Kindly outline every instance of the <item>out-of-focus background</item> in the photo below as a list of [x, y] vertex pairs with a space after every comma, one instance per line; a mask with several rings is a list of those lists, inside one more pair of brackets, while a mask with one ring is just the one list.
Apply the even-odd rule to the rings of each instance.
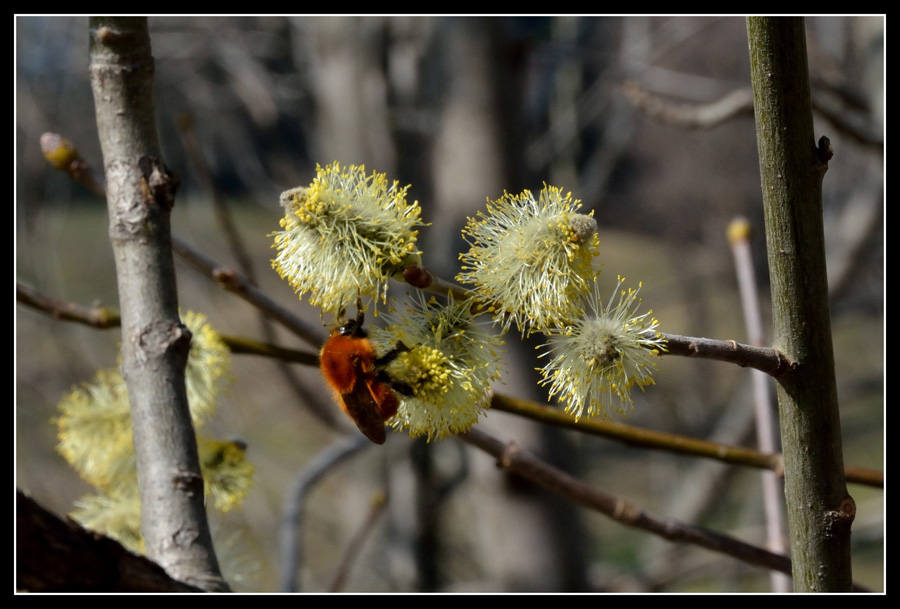
[[[155, 96], [164, 161], [183, 178], [173, 218], [173, 232], [225, 265], [240, 264], [214, 216], [212, 191], [188, 151], [194, 140], [245, 244], [256, 280], [271, 297], [324, 329], [324, 320], [270, 269], [272, 231], [278, 230], [280, 191], [311, 182], [317, 163], [364, 164], [409, 187], [431, 226], [419, 234], [426, 264], [447, 279], [456, 275], [464, 223], [490, 199], [552, 184], [571, 192], [599, 221], [603, 285], [612, 291], [617, 274], [643, 284], [642, 299], [669, 333], [746, 341], [726, 226], [738, 214], [750, 220], [764, 323], [769, 327], [768, 281], [753, 113], [739, 110], [750, 83], [745, 20], [731, 17], [503, 17], [489, 18], [410, 17], [170, 18], [149, 19], [156, 66]], [[488, 457], [452, 439], [426, 444], [395, 433], [384, 447], [369, 447], [328, 471], [304, 503], [302, 591], [326, 591], [339, 571], [344, 591], [766, 591], [767, 573], [709, 552], [663, 542], [556, 499], [501, 474]], [[883, 470], [884, 452], [884, 17], [819, 17], [806, 19], [816, 136], [828, 135], [835, 153], [824, 181], [824, 212], [837, 372], [846, 464]], [[39, 138], [47, 130], [65, 135], [98, 169], [102, 167], [88, 77], [88, 18], [22, 17], [16, 18], [16, 280], [65, 302], [117, 306], [114, 266], [107, 234], [105, 204], [46, 164], [40, 153]], [[280, 519], [288, 490], [318, 453], [354, 431], [341, 420], [339, 430], [309, 413], [312, 401], [332, 409], [317, 370], [235, 355], [233, 385], [209, 431], [243, 440], [257, 469], [254, 490], [240, 511], [218, 520], [223, 561], [239, 590], [278, 590]], [[696, 523], [761, 545], [764, 539], [759, 472], [624, 446], [611, 441], [547, 429], [502, 413], [489, 413], [479, 425], [501, 438], [525, 446], [604, 490], [665, 516]], [[116, 364], [118, 333], [57, 321], [16, 306], [16, 483], [59, 514], [90, 489], [55, 451], [55, 408], [65, 392]], [[749, 371], [728, 365], [669, 357], [624, 423], [746, 446], [754, 445]], [[265, 335], [257, 312], [177, 259], [181, 308], [204, 312], [219, 332], [263, 340]], [[852, 535], [854, 580], [877, 591], [884, 588], [883, 491], [850, 485], [859, 508]], [[535, 385], [534, 344], [507, 334], [507, 375], [498, 392], [545, 401], [546, 393]], [[367, 524], [375, 493], [387, 493], [386, 507]], [[306, 349], [293, 335], [277, 332], [280, 345]], [[712, 111], [733, 102], [738, 111], [719, 121]], [[351, 544], [362, 529], [367, 533], [360, 547]]]

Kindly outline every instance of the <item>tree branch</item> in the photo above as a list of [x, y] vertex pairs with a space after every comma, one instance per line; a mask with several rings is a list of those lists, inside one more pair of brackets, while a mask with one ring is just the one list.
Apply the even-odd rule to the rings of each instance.
[[115, 540], [85, 529], [72, 520], [64, 520], [47, 510], [18, 488], [16, 494], [16, 588], [21, 591], [42, 592], [202, 592], [202, 590], [171, 578], [160, 566], [143, 556], [131, 553]]
[[759, 370], [776, 378], [795, 369], [797, 364], [792, 362], [776, 349], [742, 344], [731, 340], [721, 340], [690, 337], [661, 333], [667, 342], [667, 350], [659, 355], [675, 355], [701, 358], [733, 363], [743, 367], [749, 367]]
[[[782, 460], [780, 454], [767, 454], [744, 448], [724, 445], [668, 433], [638, 428], [606, 420], [576, 419], [560, 409], [495, 393], [490, 404], [493, 409], [533, 419], [547, 424], [570, 428], [578, 431], [621, 441], [630, 445], [708, 458], [734, 464], [771, 470], [782, 476]], [[101, 328], [115, 327], [119, 325], [117, 311], [107, 308], [89, 308], [56, 300], [22, 286], [17, 286], [18, 302], [45, 312], [54, 318], [82, 323]], [[263, 356], [310, 366], [319, 366], [318, 357], [315, 353], [300, 351], [236, 336], [222, 335], [222, 339], [233, 353]], [[847, 481], [880, 488], [884, 486], [884, 472], [863, 468], [848, 466], [844, 469]], [[713, 350], [720, 348], [726, 353], [735, 353], [731, 341], [715, 341], [668, 335], [682, 342], [719, 343]], [[761, 361], [775, 362], [784, 357], [773, 349], [762, 349]], [[93, 320], [108, 318], [108, 322], [97, 323]]]
[[161, 161], [155, 123], [155, 110], [152, 92], [154, 67], [146, 18], [117, 18], [95, 17], [90, 19], [90, 70], [98, 130], [104, 161], [110, 237], [114, 253], [122, 318], [122, 372], [128, 389], [141, 500], [142, 533], [149, 556], [175, 578], [209, 590], [229, 590], [217, 564], [205, 511], [203, 483], [185, 387], [184, 372], [192, 334], [180, 323], [171, 239], [170, 215], [178, 182]]
[[[749, 564], [753, 564], [784, 573], [791, 574], [791, 562], [788, 557], [776, 554], [726, 535], [656, 515], [618, 497], [606, 493], [579, 480], [539, 459], [512, 443], [504, 443], [489, 434], [474, 428], [458, 437], [461, 439], [495, 457], [498, 467], [516, 474], [554, 492], [574, 502], [596, 511], [624, 525], [650, 532], [670, 541], [691, 544], [733, 557]], [[862, 587], [854, 586], [854, 591], [866, 591]]]
[[324, 332], [320, 329], [311, 326], [277, 303], [251, 282], [233, 269], [219, 263], [210, 257], [200, 252], [182, 240], [173, 237], [173, 249], [180, 257], [215, 281], [221, 287], [237, 295], [314, 347], [320, 348], [324, 342]]
[[738, 89], [716, 101], [704, 104], [679, 104], [662, 98], [649, 92], [634, 81], [627, 81], [622, 86], [622, 91], [634, 105], [648, 115], [664, 123], [688, 129], [710, 129], [737, 116], [753, 116], [753, 102], [752, 91], [748, 89]]
[[[747, 448], [726, 445], [669, 433], [635, 427], [607, 420], [589, 419], [576, 419], [561, 409], [494, 393], [491, 402], [491, 409], [521, 416], [544, 423], [618, 441], [628, 445], [711, 459], [725, 463], [770, 470], [782, 476], [783, 465], [782, 456], [778, 454], [767, 454]], [[847, 481], [874, 487], [884, 488], [884, 472], [855, 467], [846, 467]]]
[[798, 364], [792, 374], [778, 378], [778, 396], [785, 467], [785, 490], [794, 566], [794, 587], [799, 592], [838, 592], [851, 590], [850, 528], [856, 509], [845, 483], [825, 262], [822, 196], [822, 181], [832, 154], [826, 137], [820, 138], [818, 148], [814, 138], [804, 19], [750, 17], [747, 22], [754, 101], [774, 317], [774, 346]]
[[505, 443], [475, 428], [459, 436], [462, 440], [492, 455], [497, 461], [497, 466], [521, 476], [570, 500], [599, 512], [622, 524], [656, 534], [668, 540], [696, 545], [737, 558], [742, 561], [790, 574], [790, 559], [751, 545], [728, 536], [673, 520], [660, 517], [624, 500], [586, 484], [564, 472], [555, 468], [512, 443]]

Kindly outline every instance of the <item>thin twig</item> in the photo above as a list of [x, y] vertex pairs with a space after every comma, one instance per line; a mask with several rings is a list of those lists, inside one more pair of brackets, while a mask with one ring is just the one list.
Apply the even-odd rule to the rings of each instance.
[[233, 269], [221, 264], [177, 237], [172, 237], [172, 250], [183, 259], [215, 281], [222, 288], [237, 295], [314, 347], [320, 348], [324, 342], [324, 332], [318, 328], [314, 328], [274, 301], [247, 279]]
[[[184, 147], [195, 168], [200, 181], [211, 195], [216, 218], [231, 249], [237, 260], [237, 266], [250, 282], [255, 285], [257, 283], [251, 258], [237, 228], [232, 220], [229, 210], [221, 191], [216, 184], [209, 166], [200, 150], [192, 115], [186, 114], [179, 118], [178, 124]], [[271, 335], [266, 338], [271, 340]]]
[[867, 116], [847, 109], [847, 107], [828, 99], [828, 95], [812, 95], [811, 100], [812, 108], [823, 117], [838, 131], [859, 144], [883, 156], [884, 152], [884, 133], [876, 131], [872, 120]]
[[[258, 309], [266, 316], [276, 321], [316, 348], [320, 348], [324, 340], [323, 333], [317, 329], [310, 326], [276, 303], [258, 289], [253, 281], [216, 261], [195, 249], [186, 242], [172, 235], [172, 250], [193, 266], [202, 271], [224, 288], [240, 296]], [[45, 133], [40, 140], [45, 157], [52, 166], [64, 172], [84, 185], [100, 197], [105, 197], [105, 184], [102, 176], [98, 174], [88, 162], [80, 156], [74, 145], [64, 137], [53, 133]], [[62, 312], [61, 307], [56, 307], [56, 311]], [[72, 320], [79, 321], [86, 318]]]
[[[25, 286], [17, 283], [17, 302], [42, 312], [56, 319], [79, 323], [100, 329], [110, 329], [120, 327], [121, 319], [117, 310], [97, 305], [87, 307], [54, 299]], [[262, 342], [239, 336], [219, 335], [232, 354], [243, 354], [264, 356], [286, 362], [298, 363], [310, 366], [319, 366], [319, 358], [315, 353], [287, 348], [266, 342]]]
[[[495, 393], [492, 399], [491, 408], [547, 423], [621, 441], [626, 444], [709, 458], [729, 463], [772, 470], [781, 476], [781, 457], [777, 454], [765, 454], [749, 449], [724, 445], [682, 436], [638, 428], [605, 420], [577, 419], [559, 409]], [[83, 307], [51, 298], [23, 286], [17, 286], [17, 296], [20, 303], [42, 311], [57, 319], [77, 322], [100, 328], [118, 327], [118, 313], [113, 309]], [[290, 349], [241, 337], [222, 335], [222, 339], [233, 353], [257, 355], [318, 367], [318, 356], [313, 353]], [[848, 466], [845, 470], [848, 482], [883, 488], [884, 482], [883, 472], [862, 468]], [[95, 319], [107, 319], [107, 322], [97, 323]]]
[[[552, 466], [512, 443], [506, 443], [474, 427], [470, 431], [459, 435], [460, 439], [486, 452], [495, 458], [498, 467], [516, 474], [579, 504], [601, 513], [621, 524], [652, 533], [673, 542], [688, 543], [730, 556], [749, 564], [757, 565], [784, 573], [791, 574], [791, 562], [789, 558], [752, 545], [727, 535], [656, 515], [643, 509], [639, 506], [587, 484]], [[868, 591], [860, 586], [854, 585], [854, 591]]]
[[[247, 285], [257, 287], [258, 283], [251, 257], [233, 219], [223, 194], [216, 184], [209, 166], [200, 149], [192, 115], [184, 114], [179, 120], [184, 147], [192, 161], [201, 182], [211, 195], [216, 218], [236, 260], [238, 268], [244, 276]], [[330, 427], [337, 427], [337, 420], [334, 410], [327, 400], [322, 400], [319, 393], [310, 389], [306, 383], [287, 362], [296, 360], [276, 357], [276, 368], [299, 401], [305, 402], [316, 416]], [[264, 311], [260, 310], [259, 315], [260, 326], [266, 343], [274, 343], [277, 337], [273, 320], [269, 319]]]
[[710, 129], [737, 116], [753, 116], [753, 95], [751, 89], [738, 89], [716, 101], [704, 104], [696, 103], [676, 103], [662, 98], [649, 92], [634, 81], [627, 81], [622, 86], [623, 92], [634, 105], [648, 115], [665, 123], [689, 129]]
[[661, 333], [667, 342], [667, 350], [659, 355], [675, 355], [715, 360], [737, 364], [742, 367], [752, 367], [774, 377], [778, 377], [796, 368], [796, 363], [789, 361], [781, 352], [774, 348], [760, 347], [738, 343], [732, 340], [721, 340], [691, 337]]
[[[623, 93], [633, 104], [647, 115], [663, 123], [687, 129], [707, 129], [715, 127], [737, 116], [754, 116], [752, 89], [738, 89], [713, 102], [705, 103], [678, 103], [652, 93], [634, 81], [627, 81], [622, 86]], [[876, 130], [872, 120], [864, 114], [832, 100], [829, 95], [812, 95], [811, 100], [812, 108], [837, 130], [859, 144], [883, 156], [884, 152], [884, 135]]]
[[[753, 344], [762, 345], [764, 339], [761, 316], [750, 245], [750, 223], [744, 218], [735, 218], [728, 227], [728, 237], [732, 248], [748, 339]], [[787, 529], [785, 519], [782, 481], [772, 472], [762, 472], [763, 503], [767, 536], [767, 548], [778, 553], [787, 553]], [[775, 453], [778, 449], [778, 432], [771, 397], [769, 380], [760, 370], [750, 370], [753, 387], [753, 399], [758, 447], [762, 452]], [[791, 580], [780, 574], [771, 573], [769, 578], [772, 592], [791, 592]]]
[[95, 170], [85, 159], [81, 157], [76, 147], [66, 138], [59, 134], [48, 132], [43, 134], [40, 139], [41, 150], [46, 160], [55, 168], [65, 173], [78, 183], [100, 198], [105, 200], [106, 196], [104, 176]]
[[459, 436], [462, 440], [485, 451], [496, 459], [499, 467], [519, 475], [570, 500], [599, 512], [622, 524], [656, 534], [670, 541], [689, 543], [731, 556], [748, 563], [787, 573], [791, 572], [790, 559], [725, 535], [653, 514], [625, 500], [602, 491], [581, 481], [535, 457], [529, 452], [519, 448], [513, 443], [505, 443], [494, 437], [477, 429], [472, 430]]
[[[727, 463], [771, 470], [782, 475], [782, 459], [780, 454], [764, 454], [751, 449], [726, 445], [653, 430], [648, 430], [606, 420], [577, 419], [559, 409], [507, 396], [496, 394], [492, 397], [491, 408], [532, 419], [544, 423], [569, 428], [582, 432], [619, 441], [629, 445], [712, 459]], [[846, 472], [848, 481], [869, 486], [883, 488], [884, 482], [883, 472], [861, 468], [847, 467]]]
[[117, 310], [97, 305], [86, 307], [70, 302], [66, 302], [46, 296], [31, 288], [17, 283], [16, 297], [18, 302], [44, 313], [56, 319], [84, 324], [95, 328], [106, 329], [120, 327], [121, 323], [121, 318]]
[[374, 525], [379, 516], [383, 513], [387, 505], [387, 495], [382, 491], [376, 491], [370, 502], [370, 508], [366, 517], [356, 533], [351, 539], [344, 552], [334, 578], [328, 589], [331, 592], [340, 592], [355, 559], [359, 557], [362, 546], [369, 537], [374, 529]]
[[309, 366], [319, 366], [319, 358], [317, 354], [283, 347], [269, 343], [256, 341], [242, 337], [226, 335], [220, 335], [223, 341], [233, 354], [255, 355], [267, 357], [283, 362], [297, 363]]
[[318, 453], [296, 477], [285, 495], [283, 506], [280, 537], [281, 559], [280, 590], [287, 592], [296, 592], [301, 590], [301, 583], [297, 575], [302, 567], [303, 555], [303, 510], [308, 494], [321, 477], [344, 460], [371, 444], [362, 434], [353, 434], [342, 439]]

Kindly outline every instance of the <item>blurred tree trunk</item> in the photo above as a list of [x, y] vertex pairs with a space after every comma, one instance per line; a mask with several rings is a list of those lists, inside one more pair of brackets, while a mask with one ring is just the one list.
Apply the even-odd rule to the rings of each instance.
[[316, 160], [322, 166], [338, 160], [342, 165], [363, 164], [368, 168], [396, 176], [396, 155], [389, 128], [387, 93], [383, 62], [386, 19], [374, 17], [304, 17], [292, 21], [303, 49], [303, 57], [309, 57], [310, 91], [314, 98], [314, 118], [315, 148], [321, 156]]
[[822, 200], [822, 182], [831, 155], [826, 139], [815, 145], [811, 107], [804, 20], [800, 18], [748, 18], [748, 25], [753, 89], [774, 316], [774, 346], [799, 365], [796, 370], [779, 378], [778, 393], [785, 475], [785, 488], [793, 563], [794, 589], [799, 592], [842, 592], [851, 591], [850, 528], [856, 509], [845, 483], [826, 276]]
[[[429, 253], [440, 258], [426, 260], [442, 274], [451, 277], [457, 272], [457, 255], [465, 246], [458, 234], [467, 218], [483, 207], [485, 198], [498, 199], [505, 190], [515, 194], [531, 185], [524, 183], [524, 136], [518, 114], [522, 104], [522, 86], [513, 79], [523, 71], [513, 63], [525, 56], [507, 33], [501, 36], [499, 29], [510, 26], [501, 19], [448, 18], [437, 24], [443, 61], [437, 68], [443, 90], [432, 162], [435, 198]], [[478, 486], [481, 522], [471, 541], [490, 581], [487, 588], [511, 591], [583, 591], [586, 580], [582, 549], [585, 536], [576, 508], [514, 476], [505, 476], [506, 485]], [[530, 422], [499, 414], [482, 423], [501, 437], [551, 456], [551, 461], [571, 469], [571, 456], [564, 436], [554, 429], [546, 432]], [[536, 398], [536, 379], [531, 376], [533, 350], [525, 343], [526, 356], [515, 353], [512, 339], [507, 354], [510, 370], [529, 371], [511, 384], [524, 388], [524, 396]], [[492, 465], [477, 458], [472, 475], [497, 477]], [[490, 472], [483, 471], [484, 464], [491, 468]]]

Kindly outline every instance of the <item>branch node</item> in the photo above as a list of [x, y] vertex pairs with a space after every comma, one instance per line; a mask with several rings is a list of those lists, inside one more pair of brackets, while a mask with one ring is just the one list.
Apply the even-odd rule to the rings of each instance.
[[143, 177], [142, 186], [148, 198], [166, 212], [171, 211], [174, 205], [175, 195], [180, 184], [180, 180], [177, 175], [169, 171], [160, 158], [143, 156], [139, 160], [138, 164]]
[[505, 446], [497, 461], [499, 466], [505, 469], [511, 468], [512, 464], [521, 453], [521, 449], [517, 446], [515, 442], [508, 442]]
[[192, 495], [199, 492], [203, 493], [203, 478], [195, 473], [185, 470], [179, 470], [173, 478], [173, 488], [179, 491], [183, 491]]
[[95, 35], [97, 40], [102, 43], [107, 44], [115, 40], [119, 35], [111, 28], [107, 26], [100, 26], [96, 31]]
[[229, 291], [236, 292], [241, 290], [241, 283], [233, 269], [226, 267], [220, 267], [213, 269], [212, 274], [216, 282], [223, 288]]
[[855, 517], [856, 511], [856, 506], [855, 502], [852, 497], [848, 495], [844, 499], [840, 504], [838, 512], [842, 518], [848, 518], [852, 521]]
[[784, 479], [784, 459], [782, 454], [775, 455], [775, 462], [774, 466], [772, 470], [774, 474], [780, 478]]
[[829, 161], [833, 158], [833, 151], [828, 137], [823, 135], [818, 141], [817, 153], [817, 157], [820, 163], [826, 170]]
[[423, 267], [414, 265], [404, 269], [402, 274], [404, 279], [409, 285], [422, 289], [428, 288], [433, 283], [434, 279], [431, 273]]

